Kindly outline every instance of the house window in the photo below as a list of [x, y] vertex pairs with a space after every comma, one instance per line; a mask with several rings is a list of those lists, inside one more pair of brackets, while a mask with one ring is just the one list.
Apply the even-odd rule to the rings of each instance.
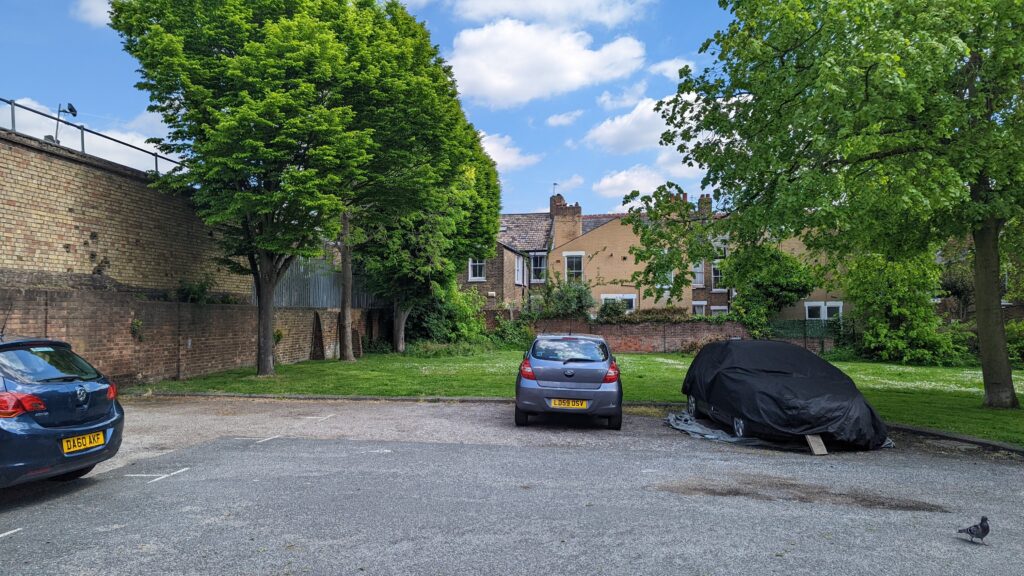
[[711, 287], [713, 292], [725, 292], [727, 288], [722, 285], [722, 274], [720, 264], [720, 260], [715, 260], [712, 264], [712, 282]]
[[468, 282], [482, 282], [486, 280], [485, 271], [485, 260], [481, 259], [469, 258], [468, 277]]
[[531, 269], [530, 284], [540, 284], [545, 282], [547, 269], [547, 253], [534, 253], [530, 255], [531, 261]]
[[822, 321], [842, 318], [843, 306], [843, 301], [824, 302], [818, 301], [808, 301], [804, 303], [806, 312], [805, 318], [808, 320], [820, 320]]
[[711, 316], [717, 316], [727, 314], [729, 310], [728, 306], [711, 306], [710, 309]]
[[692, 287], [697, 288], [703, 288], [705, 285], [705, 262], [703, 260], [697, 264], [693, 265], [692, 270], [693, 279], [692, 282]]
[[567, 280], [574, 281], [583, 281], [583, 252], [574, 252], [572, 253], [563, 253], [565, 260], [565, 275]]
[[620, 301], [624, 303], [628, 312], [633, 312], [636, 308], [636, 294], [607, 294], [601, 296], [602, 304], [611, 301]]
[[692, 304], [692, 316], [707, 316], [707, 301], [694, 301]]
[[672, 287], [676, 273], [675, 271], [671, 271], [658, 286], [658, 288], [666, 292], [666, 293], [670, 291]]
[[515, 257], [515, 285], [520, 286], [525, 284], [525, 266], [524, 257], [517, 254]]

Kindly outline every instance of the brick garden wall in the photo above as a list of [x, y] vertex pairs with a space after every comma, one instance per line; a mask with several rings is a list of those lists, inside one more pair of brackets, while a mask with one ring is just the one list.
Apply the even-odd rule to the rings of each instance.
[[749, 334], [741, 324], [733, 322], [714, 324], [706, 322], [619, 324], [599, 324], [576, 320], [558, 320], [538, 320], [534, 326], [536, 333], [585, 333], [603, 336], [614, 352], [638, 352], [642, 353], [691, 351], [711, 341], [728, 339], [734, 337], [749, 338]]
[[[192, 377], [230, 369], [255, 365], [257, 322], [256, 306], [247, 305], [205, 305], [141, 300], [128, 293], [89, 291], [0, 290], [0, 323], [12, 305], [6, 333], [24, 336], [43, 336], [68, 341], [84, 357], [120, 384], [125, 384]], [[314, 324], [319, 317], [324, 351], [327, 358], [336, 358], [338, 349], [338, 309], [277, 309], [275, 327], [282, 332], [282, 339], [274, 351], [279, 363], [292, 363], [310, 359], [313, 351]], [[361, 336], [364, 324], [362, 310], [353, 310], [353, 324]]]
[[0, 287], [60, 289], [99, 288], [135, 291], [164, 292], [177, 289], [180, 283], [212, 278], [217, 292], [231, 293], [247, 299], [251, 292], [251, 278], [230, 273], [218, 267], [215, 260], [221, 253], [212, 234], [196, 215], [188, 200], [152, 190], [146, 173], [30, 138], [0, 130]]

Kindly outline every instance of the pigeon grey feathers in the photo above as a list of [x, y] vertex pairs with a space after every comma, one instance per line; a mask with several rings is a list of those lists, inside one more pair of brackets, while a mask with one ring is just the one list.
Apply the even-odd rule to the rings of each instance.
[[973, 542], [976, 537], [984, 544], [984, 538], [989, 535], [990, 529], [987, 517], [983, 516], [981, 519], [980, 523], [974, 525], [967, 528], [962, 528], [958, 530], [958, 533], [967, 534]]

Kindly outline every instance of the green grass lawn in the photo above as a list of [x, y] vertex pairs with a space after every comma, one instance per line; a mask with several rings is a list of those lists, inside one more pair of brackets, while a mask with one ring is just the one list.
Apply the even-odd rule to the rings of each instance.
[[[240, 369], [185, 381], [165, 381], [151, 387], [156, 392], [218, 392], [252, 394], [294, 394], [356, 396], [364, 395], [412, 397], [427, 396], [463, 396], [511, 398], [514, 394], [515, 374], [522, 356], [519, 351], [495, 351], [484, 355], [444, 358], [421, 358], [398, 355], [369, 355], [355, 363], [320, 361], [278, 366], [276, 377], [256, 378], [253, 369]], [[980, 369], [915, 367], [867, 362], [841, 362], [835, 364], [852, 377], [867, 398], [886, 421], [943, 430], [1024, 445], [1024, 411], [984, 410]], [[676, 354], [619, 354], [618, 358], [624, 384], [625, 402], [685, 402], [680, 388], [691, 358]], [[1018, 371], [1015, 375], [1018, 392], [1024, 392], [1024, 375]]]

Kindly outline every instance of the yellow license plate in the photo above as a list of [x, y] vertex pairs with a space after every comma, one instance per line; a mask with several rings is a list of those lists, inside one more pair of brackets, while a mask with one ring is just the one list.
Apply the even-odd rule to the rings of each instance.
[[90, 434], [62, 439], [63, 452], [66, 454], [104, 445], [104, 432], [101, 431]]
[[588, 400], [566, 399], [553, 398], [555, 399], [551, 399], [551, 406], [554, 408], [585, 409], [588, 407]]

